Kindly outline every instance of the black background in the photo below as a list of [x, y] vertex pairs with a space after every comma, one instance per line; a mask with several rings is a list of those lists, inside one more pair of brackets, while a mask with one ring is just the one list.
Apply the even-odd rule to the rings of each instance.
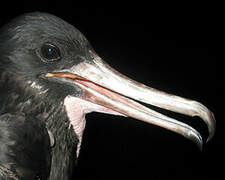
[[[218, 54], [221, 50], [221, 38], [220, 29], [222, 24], [220, 11], [211, 6], [207, 7], [193, 5], [186, 9], [185, 5], [181, 5], [173, 10], [164, 6], [157, 9], [153, 6], [143, 5], [121, 6], [120, 4], [104, 8], [87, 7], [88, 1], [85, 6], [80, 6], [75, 2], [34, 2], [30, 1], [18, 4], [10, 3], [1, 4], [1, 11], [0, 22], [1, 26], [16, 16], [26, 12], [39, 11], [48, 12], [60, 17], [80, 30], [88, 39], [98, 54], [114, 68], [133, 79], [155, 88], [181, 96], [197, 100], [204, 104], [214, 113], [217, 120], [217, 131], [214, 138], [208, 144], [204, 144], [202, 153], [195, 144], [180, 136], [164, 129], [143, 123], [133, 119], [94, 113], [86, 115], [87, 124], [83, 139], [83, 143], [77, 168], [74, 174], [74, 179], [166, 179], [208, 179], [223, 173], [224, 159], [224, 140], [223, 136], [224, 120], [224, 69], [223, 58], [219, 58]], [[207, 135], [206, 125], [198, 118], [192, 118], [164, 111], [161, 112], [189, 123], [202, 133], [205, 141]]]

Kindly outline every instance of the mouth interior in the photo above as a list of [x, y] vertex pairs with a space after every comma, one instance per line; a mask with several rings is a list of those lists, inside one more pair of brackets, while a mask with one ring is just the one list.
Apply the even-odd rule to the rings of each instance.
[[137, 110], [142, 111], [146, 113], [148, 112], [143, 111], [143, 109], [137, 107], [135, 103], [135, 105], [131, 103], [130, 99], [109, 89], [102, 86], [94, 82], [88, 80], [80, 76], [75, 74], [69, 73], [54, 72], [52, 73], [48, 73], [44, 76], [47, 77], [56, 77], [67, 78], [77, 82], [87, 87], [92, 89], [101, 94], [115, 101], [123, 104], [132, 108], [139, 109]]
[[80, 76], [76, 74], [65, 72], [52, 72], [47, 74], [44, 76], [48, 78], [55, 77], [70, 79], [76, 83], [84, 91], [79, 98], [107, 108], [126, 116], [132, 117], [135, 119], [142, 121], [165, 128], [171, 131], [173, 131], [193, 141], [198, 145], [201, 150], [202, 146], [202, 140], [201, 136], [195, 129], [188, 125], [177, 120], [164, 115], [156, 111], [150, 109], [142, 105], [134, 100], [129, 95], [128, 97], [107, 88], [87, 79]]

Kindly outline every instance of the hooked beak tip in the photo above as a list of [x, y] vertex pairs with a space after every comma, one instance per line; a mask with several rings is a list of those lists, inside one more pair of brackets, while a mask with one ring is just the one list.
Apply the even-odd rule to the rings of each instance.
[[208, 128], [208, 134], [209, 134], [207, 139], [206, 142], [209, 142], [213, 137], [215, 133], [216, 129], [216, 120], [214, 115], [207, 107], [202, 104], [198, 102], [194, 101], [193, 106], [193, 107], [196, 112], [196, 113], [193, 114], [193, 116], [197, 116], [201, 118], [206, 124]]
[[156, 106], [160, 108], [190, 116], [199, 116], [207, 124], [209, 135], [207, 141], [211, 140], [215, 133], [216, 123], [213, 113], [207, 108], [199, 102], [173, 95], [151, 88], [132, 80], [113, 69], [100, 58], [96, 55], [92, 54], [94, 58], [94, 64], [90, 64], [83, 62], [67, 70], [67, 72], [54, 72], [45, 74], [45, 77], [49, 78], [53, 77], [68, 78], [78, 85], [86, 94], [82, 96], [83, 99], [90, 102], [101, 105], [127, 116], [129, 116], [142, 121], [162, 127], [180, 134], [196, 143], [199, 149], [202, 150], [203, 142], [201, 135], [193, 128], [188, 125], [177, 120], [166, 116], [148, 108], [137, 102], [138, 101]]

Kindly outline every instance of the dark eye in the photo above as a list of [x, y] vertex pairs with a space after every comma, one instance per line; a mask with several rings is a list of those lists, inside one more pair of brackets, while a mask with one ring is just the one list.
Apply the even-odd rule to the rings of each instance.
[[59, 60], [61, 59], [61, 55], [60, 51], [58, 47], [50, 43], [46, 43], [42, 45], [41, 50], [41, 55], [44, 60], [48, 62], [52, 62], [53, 61]]

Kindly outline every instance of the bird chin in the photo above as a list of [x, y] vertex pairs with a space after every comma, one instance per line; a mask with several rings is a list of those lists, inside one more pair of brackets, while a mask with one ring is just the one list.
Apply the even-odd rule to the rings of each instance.
[[89, 113], [94, 112], [98, 112], [108, 114], [123, 116], [126, 116], [122, 114], [106, 107], [84, 100], [78, 97], [73, 97], [75, 96], [68, 95], [64, 100], [64, 104], [67, 115], [70, 123], [69, 128], [71, 128], [72, 127], [74, 131], [77, 136], [79, 141], [77, 146], [76, 157], [79, 157], [80, 147], [81, 149], [82, 138], [85, 127], [86, 122], [85, 117], [86, 114]]

